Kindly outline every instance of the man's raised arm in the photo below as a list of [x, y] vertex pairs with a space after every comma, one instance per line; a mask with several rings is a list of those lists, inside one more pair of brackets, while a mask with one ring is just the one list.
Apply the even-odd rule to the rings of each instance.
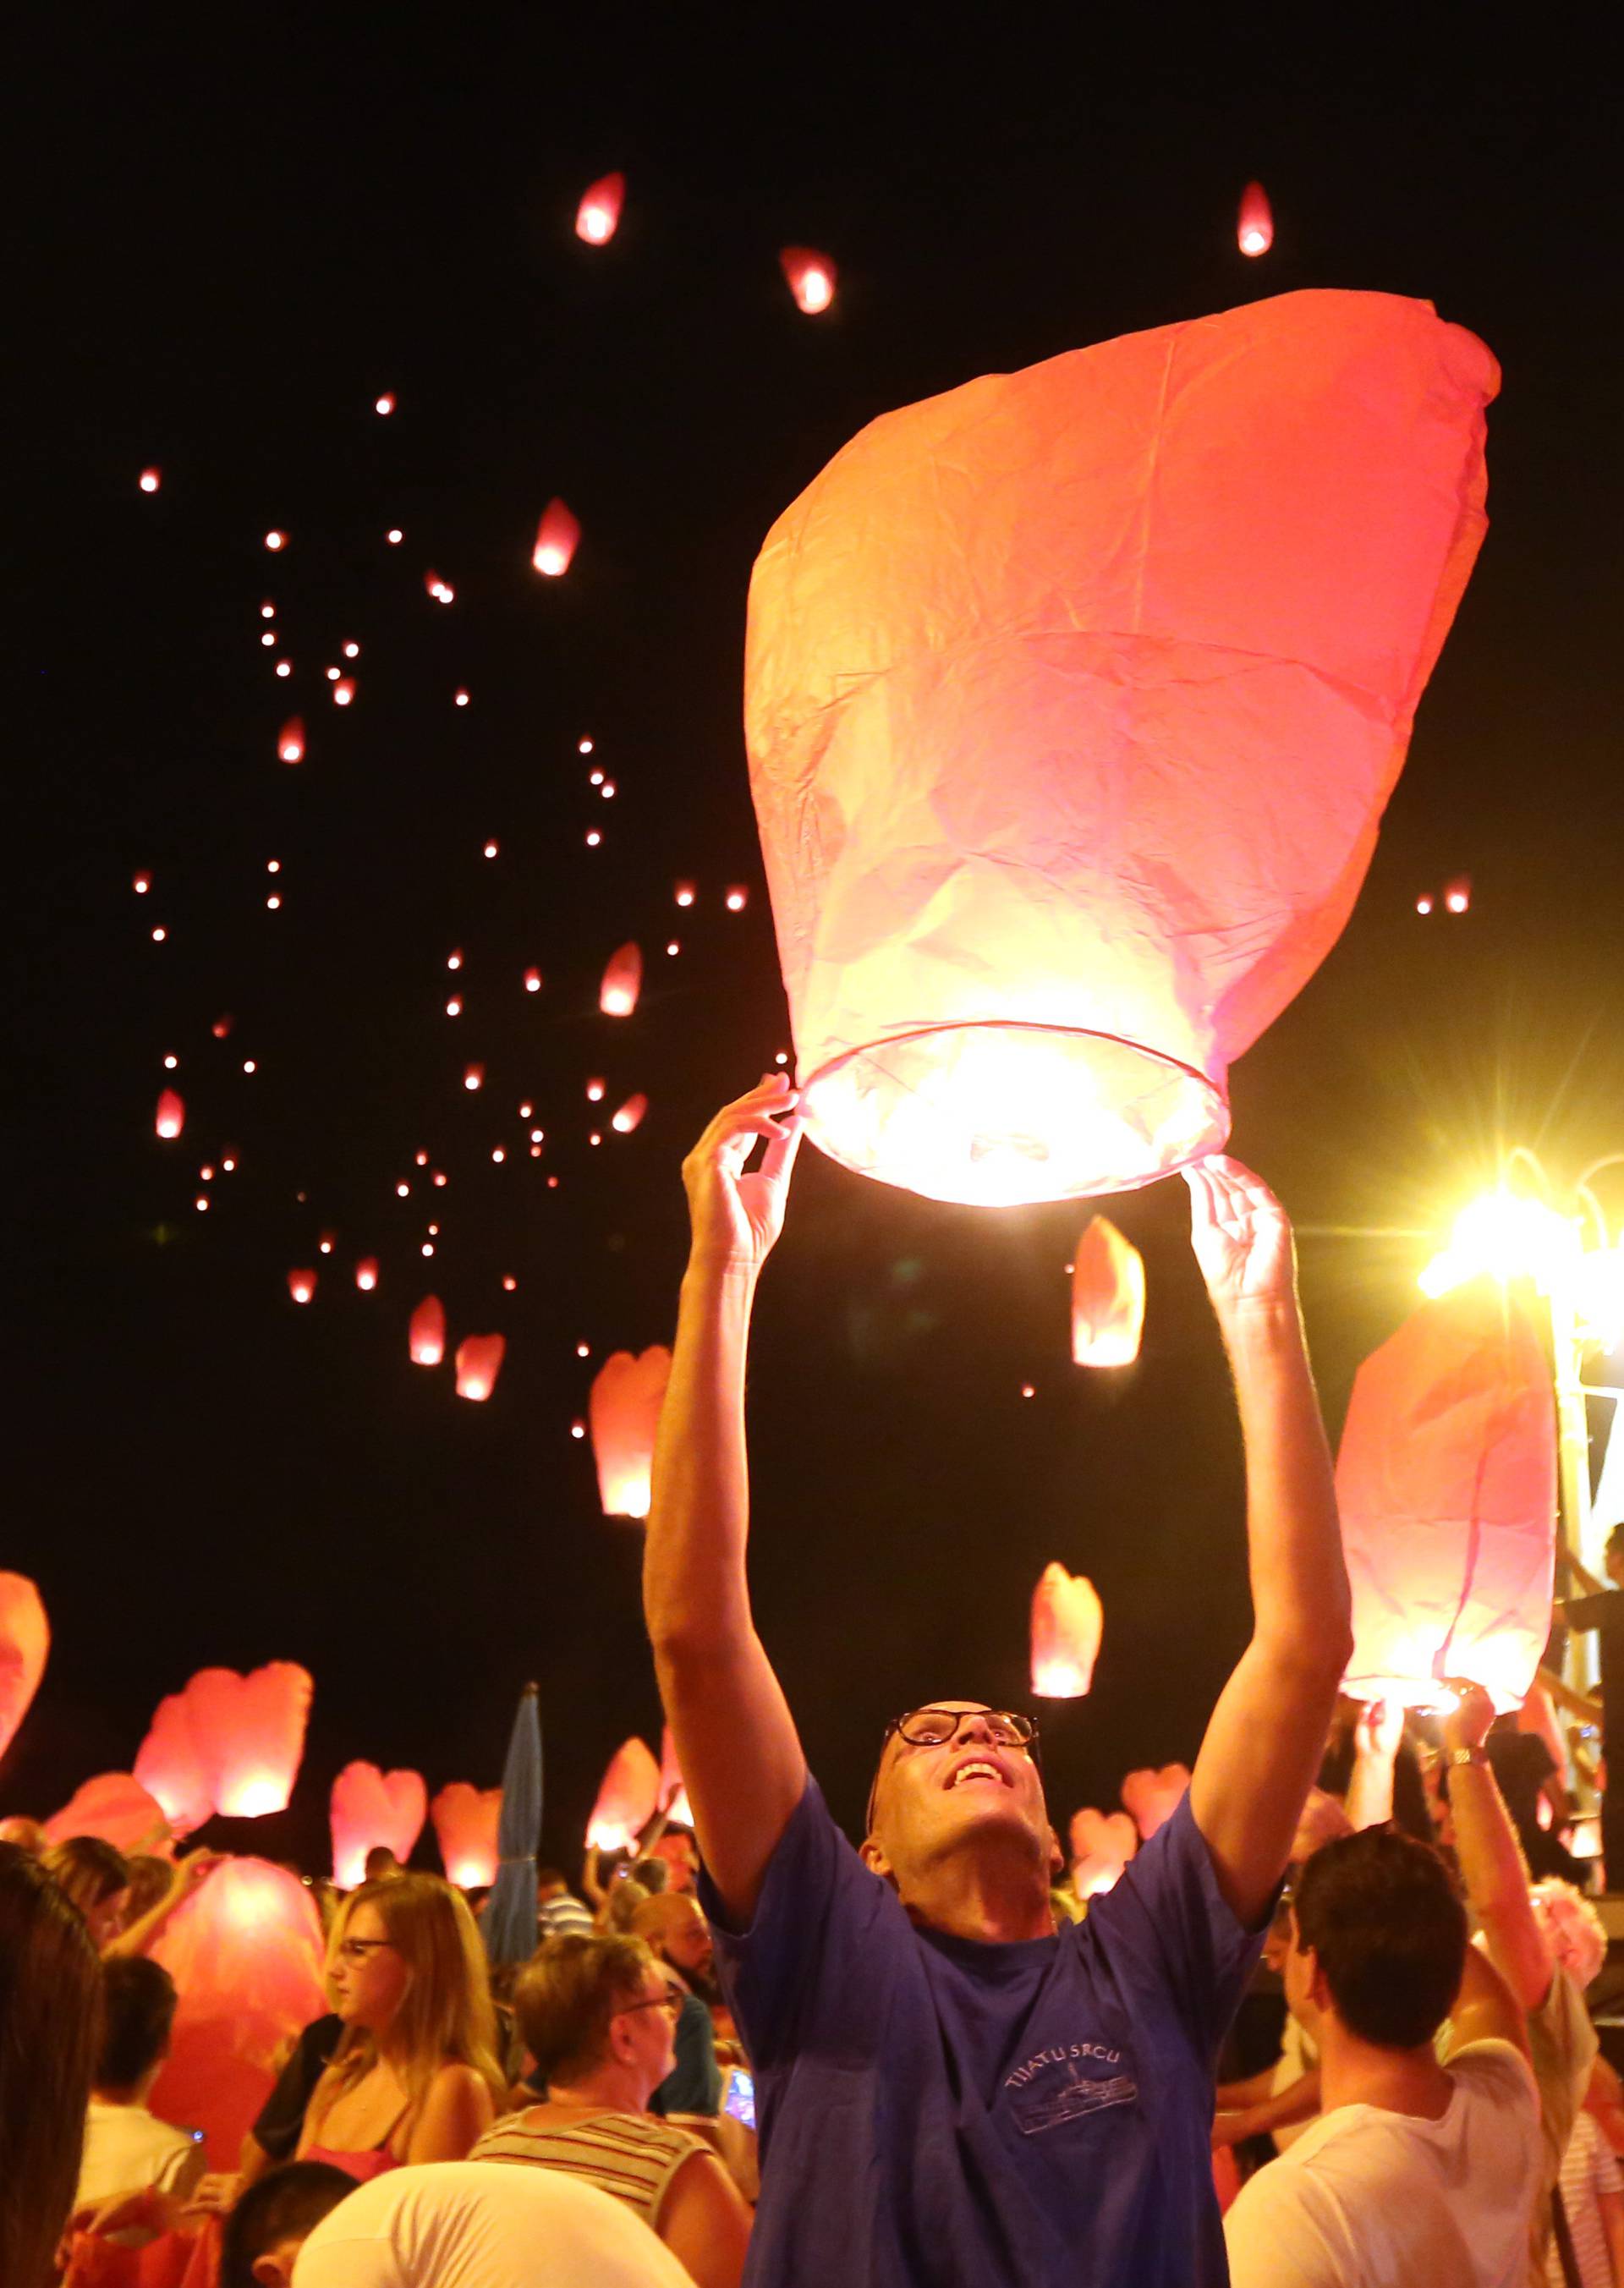
[[1233, 1159], [1213, 1158], [1184, 1172], [1191, 1194], [1191, 1240], [1218, 1319], [1235, 1382], [1245, 1447], [1254, 1634], [1212, 1715], [1191, 1779], [1191, 1807], [1227, 1902], [1244, 1924], [1255, 1924], [1285, 1869], [1297, 1819], [1320, 1760], [1339, 1683], [1350, 1651], [1349, 1601], [1329, 1455], [1308, 1362], [1295, 1291], [1294, 1255], [1289, 1223], [1267, 1186]]
[[[756, 1280], [779, 1231], [799, 1138], [789, 1081], [775, 1075], [717, 1115], [683, 1164], [693, 1239], [681, 1291], [672, 1370], [657, 1441], [644, 1567], [644, 1608], [661, 1694], [695, 1818], [701, 1855], [732, 1922], [751, 1919], [767, 1863], [806, 1787], [806, 1764], [789, 1708], [753, 1626], [747, 1586], [748, 1481], [744, 1410], [747, 1340]], [[743, 1172], [759, 1140], [768, 1147], [759, 1170]]]

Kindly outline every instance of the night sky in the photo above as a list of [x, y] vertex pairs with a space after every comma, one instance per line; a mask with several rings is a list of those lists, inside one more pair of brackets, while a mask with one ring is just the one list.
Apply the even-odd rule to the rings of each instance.
[[[1372, 17], [1340, 53], [1238, 28], [1191, 44], [1174, 20], [1058, 46], [1031, 21], [951, 32], [946, 12], [776, 18], [770, 42], [539, 10], [169, 12], [112, 6], [67, 15], [13, 55], [10, 475], [6, 776], [8, 1459], [3, 1564], [38, 1580], [55, 1630], [46, 1680], [0, 1776], [0, 1809], [48, 1814], [93, 1771], [128, 1768], [155, 1702], [200, 1665], [299, 1659], [317, 1682], [301, 1784], [284, 1818], [204, 1834], [324, 1866], [327, 1787], [351, 1757], [494, 1784], [518, 1688], [539, 1680], [547, 1752], [546, 1854], [573, 1863], [599, 1773], [620, 1737], [659, 1724], [638, 1602], [639, 1529], [600, 1516], [589, 1449], [569, 1436], [603, 1354], [670, 1338], [687, 1232], [677, 1165], [710, 1112], [790, 1045], [739, 731], [744, 594], [768, 524], [864, 421], [983, 373], [1302, 286], [1413, 293], [1484, 337], [1505, 369], [1490, 422], [1490, 536], [1429, 690], [1359, 909], [1320, 974], [1233, 1074], [1234, 1148], [1270, 1178], [1302, 1227], [1306, 1315], [1333, 1434], [1357, 1361], [1400, 1322], [1436, 1231], [1521, 1140], [1561, 1175], [1624, 1142], [1624, 997], [1620, 957], [1620, 121], [1597, 58], [1552, 40], [1445, 50]], [[1238, 1442], [1176, 1181], [1111, 1208], [1149, 1263], [1147, 1345], [1136, 1369], [1093, 1378], [1069, 1364], [1067, 1260], [1086, 1210], [954, 1210], [862, 1181], [806, 1151], [759, 1307], [751, 1395], [758, 1617], [836, 1812], [855, 1827], [883, 1720], [933, 1693], [1024, 1701], [1028, 1597], [1050, 1557], [1095, 1579], [1107, 1619], [1093, 1697], [1045, 1716], [1054, 1810], [1111, 1804], [1126, 1768], [1186, 1758], [1247, 1629]], [[405, 1319], [432, 1285], [459, 1335], [503, 1329], [508, 1361], [485, 1407], [408, 1362]], [[777, 267], [783, 244], [825, 250], [840, 266], [834, 308], [803, 316]], [[610, 168], [629, 179], [620, 232], [600, 250], [572, 234], [579, 195]], [[536, 519], [561, 494], [585, 529], [566, 579], [530, 569]], [[633, 1020], [597, 1013], [603, 960], [635, 937], [648, 972]], [[1273, 251], [1238, 255], [1236, 202], [1255, 175], [1274, 202]], [[651, 1100], [637, 1133], [590, 1148], [588, 1129], [633, 1088]], [[165, 1053], [189, 1116], [177, 1144], [153, 1134]], [[1470, 913], [1418, 918], [1416, 897], [1469, 873]], [[362, 644], [347, 713], [322, 680], [346, 638]], [[337, 1233], [309, 1309], [285, 1284]], [[277, 727], [299, 712], [306, 760], [278, 764]], [[547, 1132], [530, 1161], [520, 1100]]]

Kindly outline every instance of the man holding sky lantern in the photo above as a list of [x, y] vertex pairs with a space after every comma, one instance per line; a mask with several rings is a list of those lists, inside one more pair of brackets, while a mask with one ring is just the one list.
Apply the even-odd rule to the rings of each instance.
[[1026, 1717], [955, 1697], [903, 1714], [886, 1731], [860, 1852], [830, 1819], [750, 1612], [745, 1569], [748, 1501], [743, 1403], [747, 1338], [756, 1280], [780, 1229], [800, 1133], [796, 1094], [774, 1075], [717, 1115], [684, 1164], [693, 1238], [656, 1460], [644, 1599], [663, 1697], [695, 1815], [720, 1968], [757, 2074], [764, 2181], [745, 2279], [777, 2288], [1000, 2288], [1132, 2282], [1134, 2288], [1206, 2288], [1228, 2277], [1208, 2154], [1215, 2053], [1259, 1949], [1350, 1649], [1348, 1597], [1327, 1451], [1300, 1325], [1290, 1225], [1266, 1187], [1232, 1159], [1189, 1167], [1193, 1243], [1230, 1359], [1245, 1442], [1254, 1633], [1212, 1716], [1186, 1799], [1079, 1926], [1056, 1933], [1047, 1893], [1059, 1850], [1045, 1807], [1035, 1729]]

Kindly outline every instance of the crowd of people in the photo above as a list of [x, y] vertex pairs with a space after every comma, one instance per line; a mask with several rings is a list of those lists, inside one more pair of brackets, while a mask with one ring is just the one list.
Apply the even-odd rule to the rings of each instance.
[[1229, 1160], [1190, 1171], [1193, 1242], [1232, 1370], [1245, 1444], [1254, 1633], [1213, 1714], [1185, 1794], [1103, 1890], [1071, 1881], [1046, 1800], [1036, 1723], [958, 1696], [905, 1711], [884, 1729], [861, 1844], [832, 1821], [750, 1614], [743, 1383], [753, 1287], [779, 1229], [799, 1138], [792, 1091], [776, 1075], [718, 1116], [684, 1166], [694, 1228], [646, 1541], [645, 1604], [657, 1669], [696, 1821], [611, 1869], [590, 1854], [579, 1896], [557, 1870], [539, 1870], [535, 1953], [493, 1974], [470, 1901], [444, 1879], [381, 1859], [327, 1911], [327, 2013], [298, 2033], [232, 2170], [207, 2172], [196, 2137], [151, 2109], [178, 2000], [151, 1943], [215, 1860], [131, 1861], [92, 1837], [56, 1844], [14, 1819], [0, 1841], [0, 2288], [567, 2288], [638, 2283], [864, 2288], [1624, 2288], [1624, 2101], [1584, 2001], [1607, 1946], [1566, 1851], [1564, 1798], [1542, 1696], [1508, 1720], [1469, 1679], [1445, 1680], [1438, 1716], [1341, 1703], [1349, 1609], [1329, 1464], [1298, 1319], [1290, 1227], [1262, 1184]]

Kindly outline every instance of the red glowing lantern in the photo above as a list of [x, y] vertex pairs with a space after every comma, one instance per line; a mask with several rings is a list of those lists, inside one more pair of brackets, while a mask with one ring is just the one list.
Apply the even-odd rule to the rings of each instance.
[[626, 1134], [633, 1132], [640, 1124], [647, 1111], [649, 1100], [644, 1092], [636, 1092], [626, 1100], [611, 1117], [611, 1126], [617, 1132]]
[[443, 580], [432, 568], [424, 574], [424, 585], [426, 592], [432, 600], [442, 604], [450, 604], [454, 600], [454, 591], [450, 584]]
[[464, 1077], [464, 1088], [470, 1092], [478, 1092], [483, 1082], [485, 1070], [483, 1063], [469, 1063], [466, 1069]]
[[290, 1294], [297, 1304], [306, 1305], [312, 1300], [317, 1282], [317, 1275], [314, 1269], [293, 1269], [287, 1274], [287, 1283]]
[[634, 941], [622, 945], [610, 957], [602, 975], [600, 991], [600, 1007], [602, 1013], [620, 1017], [630, 1016], [636, 1008], [642, 976], [642, 962], [640, 949]]
[[589, 1399], [589, 1421], [603, 1514], [641, 1519], [649, 1514], [653, 1454], [659, 1418], [671, 1370], [671, 1352], [657, 1344], [638, 1355], [622, 1350], [608, 1357], [592, 1384]]
[[579, 203], [575, 226], [577, 235], [586, 243], [600, 247], [613, 238], [619, 221], [625, 188], [625, 174], [617, 171], [591, 184]]
[[441, 1363], [444, 1355], [446, 1334], [445, 1313], [440, 1300], [432, 1294], [424, 1299], [412, 1313], [409, 1324], [409, 1344], [411, 1361], [422, 1366], [435, 1367]]
[[278, 757], [284, 764], [296, 765], [301, 762], [305, 753], [306, 734], [302, 718], [295, 716], [283, 724], [278, 737]]
[[448, 1880], [464, 1889], [485, 1888], [494, 1882], [498, 1861], [498, 1830], [502, 1802], [501, 1788], [480, 1791], [465, 1782], [454, 1782], [442, 1788], [431, 1801], [429, 1808]]
[[1138, 1848], [1139, 1836], [1132, 1818], [1125, 1811], [1105, 1814], [1087, 1807], [1074, 1815], [1070, 1830], [1073, 1891], [1080, 1900], [1111, 1889]]
[[139, 489], [146, 494], [154, 494], [161, 488], [161, 472], [156, 466], [150, 466], [142, 470], [138, 481]]
[[664, 1813], [668, 1824], [693, 1829], [694, 1821], [677, 1757], [671, 1728], [667, 1723], [663, 1729], [662, 1736], [657, 1807]]
[[806, 248], [784, 248], [780, 254], [780, 264], [796, 304], [804, 314], [817, 314], [827, 309], [833, 300], [837, 278], [836, 266], [827, 256]]
[[50, 1627], [36, 1585], [28, 1578], [12, 1572], [0, 1570], [0, 1758], [4, 1756], [33, 1699], [45, 1665], [50, 1644]]
[[1103, 1631], [1103, 1608], [1093, 1585], [1086, 1577], [1073, 1577], [1059, 1563], [1047, 1564], [1034, 1592], [1031, 1617], [1031, 1674], [1032, 1693], [1041, 1697], [1069, 1698], [1084, 1696], [1089, 1690]]
[[370, 1762], [354, 1761], [342, 1769], [332, 1784], [330, 1810], [335, 1883], [340, 1889], [354, 1889], [363, 1879], [367, 1851], [378, 1846], [387, 1847], [402, 1866], [408, 1862], [427, 1815], [426, 1787], [420, 1775], [408, 1768], [384, 1773]]
[[455, 1362], [458, 1396], [481, 1402], [491, 1397], [501, 1367], [506, 1349], [506, 1337], [500, 1334], [470, 1335], [458, 1347]]
[[561, 576], [569, 568], [580, 537], [581, 525], [562, 500], [556, 497], [549, 503], [541, 518], [533, 552], [534, 569], [548, 576]]
[[649, 1748], [640, 1737], [629, 1737], [616, 1752], [605, 1773], [587, 1828], [587, 1847], [605, 1851], [629, 1850], [655, 1814], [659, 1796], [660, 1769]]
[[746, 718], [751, 771], [809, 1134], [842, 1164], [936, 1198], [998, 1205], [1134, 1187], [1220, 1148], [1228, 1132], [1227, 1068], [1289, 1002], [1335, 941], [1357, 893], [1421, 694], [1483, 534], [1483, 409], [1498, 376], [1484, 346], [1413, 299], [1315, 290], [1105, 344], [881, 417], [843, 449], [774, 527], [753, 570], [747, 646]]
[[183, 1100], [177, 1092], [167, 1088], [161, 1092], [157, 1103], [155, 1124], [156, 1134], [162, 1139], [171, 1141], [182, 1133], [185, 1122], [185, 1108]]
[[1245, 187], [1239, 205], [1237, 229], [1239, 250], [1247, 257], [1256, 258], [1268, 251], [1272, 245], [1274, 231], [1271, 207], [1261, 183], [1253, 180]]
[[176, 1834], [188, 1833], [214, 1811], [229, 1817], [256, 1817], [282, 1812], [290, 1800], [302, 1756], [313, 1684], [309, 1672], [295, 1663], [273, 1662], [246, 1675], [226, 1668], [205, 1669], [191, 1677], [183, 1693], [162, 1701], [136, 1761], [135, 1776], [161, 1804]]
[[168, 1696], [160, 1703], [135, 1760], [134, 1776], [159, 1805], [174, 1836], [185, 1839], [213, 1815], [216, 1807], [211, 1776], [194, 1724], [192, 1709], [185, 1694]]
[[1158, 1769], [1142, 1768], [1127, 1773], [1120, 1786], [1121, 1801], [1133, 1818], [1142, 1839], [1147, 1841], [1172, 1815], [1189, 1789], [1190, 1772], [1181, 1763], [1174, 1763]]
[[1501, 1712], [1522, 1704], [1548, 1634], [1555, 1545], [1556, 1447], [1548, 1363], [1534, 1315], [1519, 1293], [1485, 1277], [1423, 1305], [1358, 1369], [1337, 1459], [1337, 1493], [1353, 1606], [1355, 1645], [1346, 1688], [1357, 1697], [1436, 1705], [1438, 1679], [1462, 1675], [1483, 1685]]
[[1145, 1275], [1142, 1258], [1108, 1218], [1092, 1217], [1078, 1243], [1073, 1268], [1072, 1303], [1072, 1356], [1076, 1364], [1095, 1368], [1133, 1364], [1139, 1353], [1145, 1304]]
[[86, 1781], [65, 1807], [43, 1823], [48, 1846], [82, 1834], [101, 1838], [123, 1853], [163, 1855], [171, 1841], [171, 1833], [163, 1811], [153, 1796], [129, 1773], [106, 1773]]
[[355, 1267], [355, 1280], [358, 1289], [364, 1292], [375, 1291], [378, 1283], [379, 1268], [378, 1259], [369, 1257], [359, 1260]]
[[298, 1876], [259, 1858], [234, 1858], [216, 1867], [170, 1919], [149, 1950], [175, 1981], [179, 1997], [169, 2054], [150, 2100], [164, 2117], [202, 2131], [211, 2167], [235, 2168], [243, 2141], [274, 2085], [276, 2073], [297, 2034], [324, 2009], [322, 1927], [314, 1903]]
[[1461, 875], [1445, 886], [1444, 901], [1446, 910], [1453, 914], [1462, 914], [1469, 910], [1470, 904], [1470, 878]]

